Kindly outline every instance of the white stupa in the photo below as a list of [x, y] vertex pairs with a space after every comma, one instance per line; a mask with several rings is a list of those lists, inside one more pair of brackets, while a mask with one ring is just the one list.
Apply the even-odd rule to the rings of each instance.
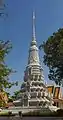
[[21, 95], [20, 93], [21, 100], [21, 104], [19, 105], [24, 106], [48, 106], [52, 104], [52, 98], [48, 93], [44, 80], [43, 69], [40, 63], [39, 56], [39, 51], [37, 45], [36, 37], [35, 32], [35, 15], [33, 11], [33, 30], [32, 39], [29, 50], [28, 63], [24, 73], [24, 81], [21, 86]]

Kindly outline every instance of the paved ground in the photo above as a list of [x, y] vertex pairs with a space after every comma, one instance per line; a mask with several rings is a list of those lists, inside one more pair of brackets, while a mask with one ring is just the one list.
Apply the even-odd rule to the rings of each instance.
[[63, 118], [51, 117], [46, 118], [44, 117], [25, 117], [21, 118], [17, 117], [0, 117], [0, 120], [63, 120]]

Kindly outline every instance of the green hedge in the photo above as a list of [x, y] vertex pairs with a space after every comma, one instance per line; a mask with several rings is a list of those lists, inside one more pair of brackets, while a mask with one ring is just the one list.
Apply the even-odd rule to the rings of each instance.
[[61, 110], [57, 110], [56, 112], [47, 112], [49, 113], [40, 111], [35, 111], [31, 112], [31, 111], [27, 113], [22, 114], [22, 116], [36, 116], [49, 117], [57, 117], [58, 116], [63, 117], [63, 110], [59, 109]]
[[53, 116], [57, 113], [55, 112], [48, 112], [50, 113], [38, 111], [34, 111], [32, 112], [24, 113], [23, 116], [46, 116], [44, 117], [49, 116], [53, 115], [51, 116]]
[[0, 112], [0, 116], [13, 116], [15, 115], [11, 113], [13, 112], [8, 111], [10, 112]]

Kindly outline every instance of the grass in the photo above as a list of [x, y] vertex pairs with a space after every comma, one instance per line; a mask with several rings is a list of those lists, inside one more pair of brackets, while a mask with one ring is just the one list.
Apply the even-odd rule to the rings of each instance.
[[11, 113], [13, 112], [0, 112], [0, 116], [13, 116], [15, 115]]

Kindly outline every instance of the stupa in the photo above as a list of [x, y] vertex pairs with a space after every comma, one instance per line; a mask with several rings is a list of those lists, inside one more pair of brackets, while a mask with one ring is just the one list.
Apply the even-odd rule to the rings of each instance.
[[36, 36], [35, 31], [35, 14], [33, 11], [33, 20], [32, 35], [32, 39], [29, 50], [28, 63], [25, 70], [24, 75], [24, 81], [21, 86], [21, 90], [20, 98], [21, 100], [19, 101], [21, 101], [20, 105], [23, 106], [29, 106], [27, 107], [32, 106], [37, 106], [35, 107], [42, 106], [46, 106], [44, 107], [51, 106], [52, 104], [52, 96], [48, 93], [47, 88], [45, 84], [43, 72], [43, 69], [40, 62], [39, 57], [39, 50], [37, 46]]

